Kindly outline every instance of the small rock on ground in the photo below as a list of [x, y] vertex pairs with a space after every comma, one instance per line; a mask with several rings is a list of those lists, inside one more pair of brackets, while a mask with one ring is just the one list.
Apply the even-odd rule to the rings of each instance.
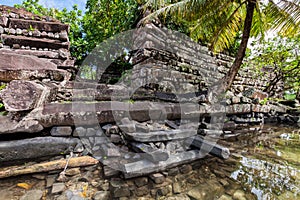
[[20, 198], [20, 200], [41, 200], [41, 199], [43, 195], [43, 191], [39, 190], [31, 190], [29, 191]]

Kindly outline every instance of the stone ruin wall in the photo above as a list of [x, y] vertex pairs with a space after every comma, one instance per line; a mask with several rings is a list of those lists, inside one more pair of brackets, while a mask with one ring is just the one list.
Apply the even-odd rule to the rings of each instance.
[[[164, 87], [160, 90], [167, 98], [161, 96], [142, 88], [134, 94], [132, 98], [137, 101], [132, 104], [123, 101], [125, 87], [120, 85], [112, 85], [83, 82], [77, 83], [74, 91], [74, 78], [76, 71], [74, 60], [70, 57], [68, 34], [69, 26], [50, 18], [37, 16], [22, 10], [4, 6], [0, 6], [0, 32], [1, 36], [0, 53], [0, 85], [6, 85], [5, 89], [0, 91], [0, 100], [5, 106], [6, 115], [0, 117], [1, 126], [0, 133], [0, 163], [8, 165], [27, 160], [37, 160], [45, 156], [63, 158], [72, 151], [77, 156], [91, 155], [93, 151], [99, 152], [99, 145], [104, 148], [102, 154], [106, 154], [110, 159], [103, 160], [99, 156], [101, 175], [111, 181], [103, 183], [102, 191], [108, 191], [113, 198], [147, 196], [153, 197], [177, 194], [182, 192], [172, 184], [180, 177], [180, 180], [191, 179], [195, 173], [201, 173], [201, 167], [204, 163], [197, 161], [196, 150], [191, 150], [180, 160], [166, 162], [166, 167], [161, 168], [154, 164], [147, 164], [146, 168], [137, 161], [130, 163], [122, 160], [127, 171], [121, 172], [112, 168], [123, 154], [118, 151], [116, 146], [126, 152], [130, 149], [123, 139], [124, 135], [145, 145], [140, 150], [145, 148], [154, 149], [156, 153], [147, 158], [155, 163], [159, 161], [165, 162], [165, 157], [172, 156], [172, 152], [181, 152], [176, 142], [169, 141], [189, 134], [193, 136], [197, 133], [178, 130], [178, 122], [181, 116], [180, 108], [174, 100], [168, 98], [169, 91]], [[132, 76], [143, 83], [143, 78], [153, 75], [159, 78], [159, 71], [150, 71], [140, 74], [139, 68], [148, 63], [156, 64], [167, 67], [167, 77], [178, 78], [186, 77], [181, 81], [187, 81], [190, 85], [185, 92], [195, 90], [205, 90], [216, 78], [220, 78], [225, 73], [232, 58], [222, 55], [215, 57], [204, 47], [199, 46], [195, 47], [193, 43], [188, 43], [186, 47], [178, 46], [177, 54], [146, 48], [139, 49], [135, 55]], [[194, 111], [199, 113], [202, 122], [197, 134], [202, 135], [219, 135], [224, 139], [235, 139], [249, 133], [254, 133], [263, 121], [263, 117], [269, 113], [271, 109], [281, 113], [287, 111], [280, 107], [271, 107], [253, 104], [253, 99], [258, 97], [231, 96], [225, 108], [229, 119], [224, 125], [223, 130], [216, 131], [205, 122], [211, 112], [220, 112], [209, 109], [205, 104], [205, 99], [197, 99], [199, 106], [186, 106], [190, 113], [185, 113], [187, 127]], [[71, 101], [75, 93], [83, 100], [90, 101], [93, 96], [92, 104], [78, 104], [79, 111], [73, 113]], [[120, 114], [121, 124], [115, 124], [116, 119], [112, 112], [122, 113], [126, 112], [128, 107], [132, 121]], [[134, 134], [137, 130], [149, 135], [158, 133], [162, 136], [149, 140]], [[244, 82], [251, 86], [256, 83], [248, 81], [247, 77], [243, 76], [234, 83], [237, 88]], [[90, 109], [95, 109], [100, 127], [91, 122]], [[112, 105], [110, 101], [112, 93], [120, 100]], [[125, 181], [119, 181], [121, 176], [127, 178], [142, 176], [142, 177]], [[192, 53], [195, 49], [201, 52], [201, 60]], [[168, 121], [161, 123], [161, 116], [165, 117]], [[259, 125], [253, 129], [247, 125]], [[205, 78], [198, 75], [206, 74]], [[238, 90], [247, 88], [243, 83], [243, 88]], [[151, 119], [158, 120], [151, 123]], [[177, 134], [165, 135], [173, 132]], [[76, 127], [73, 120], [77, 121]]]
[[[207, 47], [201, 46], [179, 34], [179, 36], [170, 31], [160, 31], [159, 28], [152, 24], [148, 25], [150, 30], [146, 36], [151, 41], [155, 41], [154, 44], [141, 44], [139, 50], [135, 54], [133, 62], [133, 70], [132, 74], [133, 82], [136, 80], [141, 81], [140, 85], [149, 81], [145, 79], [151, 79], [151, 77], [158, 77], [159, 81], [163, 81], [177, 83], [189, 83], [191, 87], [186, 89], [185, 92], [194, 91], [206, 91], [210, 85], [224, 77], [233, 62], [234, 58], [223, 54], [213, 54]], [[242, 67], [233, 83], [231, 90], [235, 95], [241, 94], [243, 92], [250, 89], [260, 91], [264, 91], [267, 85], [275, 76], [270, 70], [263, 70], [259, 73], [255, 71], [253, 66]], [[283, 91], [283, 82], [278, 82], [274, 89], [275, 93], [271, 97], [282, 97]], [[140, 70], [146, 66], [144, 65], [149, 65], [148, 70]], [[176, 88], [176, 84], [170, 87]], [[166, 90], [166, 88], [161, 88], [162, 90]], [[154, 70], [153, 66], [157, 66]], [[171, 52], [169, 48], [172, 48]]]

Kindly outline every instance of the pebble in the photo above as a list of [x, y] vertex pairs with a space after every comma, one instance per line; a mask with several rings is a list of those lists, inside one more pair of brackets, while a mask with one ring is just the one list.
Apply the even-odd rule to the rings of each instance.
[[48, 175], [48, 177], [46, 179], [46, 185], [47, 189], [48, 187], [52, 187], [52, 186], [54, 183], [56, 179], [57, 175]]
[[154, 173], [156, 174], [152, 174], [149, 176], [151, 180], [153, 180], [156, 184], [160, 184], [164, 182], [165, 180], [165, 176], [160, 173]]
[[147, 185], [148, 183], [148, 178], [146, 177], [138, 177], [140, 178], [136, 178], [134, 181], [134, 182], [137, 187], [141, 187]]
[[94, 195], [93, 199], [96, 200], [107, 200], [112, 199], [110, 197], [110, 193], [107, 191], [97, 191]]
[[81, 173], [80, 170], [80, 168], [71, 168], [66, 170], [65, 174], [69, 176], [73, 176]]
[[63, 183], [54, 183], [52, 187], [51, 193], [53, 194], [57, 194], [62, 193], [65, 189], [65, 184]]
[[43, 191], [39, 190], [31, 190], [29, 191], [20, 198], [20, 200], [41, 200], [41, 199], [43, 195]]
[[234, 192], [233, 196], [233, 200], [246, 200], [244, 191], [240, 190], [238, 190]]

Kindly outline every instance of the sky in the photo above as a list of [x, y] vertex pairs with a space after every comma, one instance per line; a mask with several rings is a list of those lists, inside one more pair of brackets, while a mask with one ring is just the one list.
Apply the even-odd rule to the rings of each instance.
[[[39, 3], [44, 6], [47, 7], [54, 7], [60, 9], [62, 9], [66, 7], [69, 10], [71, 10], [74, 4], [77, 4], [79, 9], [81, 10], [85, 10], [85, 6], [86, 0], [40, 0]], [[5, 5], [12, 6], [15, 4], [22, 4], [20, 3], [24, 0], [0, 0], [0, 4]]]

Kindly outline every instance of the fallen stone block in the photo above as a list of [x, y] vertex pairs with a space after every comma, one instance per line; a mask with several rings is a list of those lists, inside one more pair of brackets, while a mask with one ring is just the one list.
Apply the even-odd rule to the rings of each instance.
[[19, 122], [17, 121], [11, 120], [10, 117], [4, 116], [0, 116], [0, 123], [1, 125], [0, 134], [17, 133], [21, 132], [34, 133], [39, 132], [45, 128], [37, 121], [37, 120], [29, 118], [29, 119], [26, 118]]
[[48, 137], [35, 137], [37, 138], [25, 139], [23, 140], [5, 141], [0, 142], [0, 162], [2, 163], [12, 161], [33, 159], [48, 156], [53, 156], [57, 155], [66, 154], [70, 152], [72, 148], [74, 148], [80, 141], [79, 139], [75, 138]]
[[123, 173], [125, 178], [129, 178], [141, 176], [151, 173], [162, 171], [182, 164], [188, 163], [201, 158], [205, 157], [205, 154], [203, 154], [197, 150], [190, 150], [192, 151], [187, 151], [180, 153], [175, 154], [171, 154], [168, 160], [159, 162], [160, 163], [154, 163], [146, 159], [130, 163], [124, 164], [123, 167]]
[[139, 153], [142, 153], [141, 156], [153, 162], [166, 161], [169, 157], [168, 153], [159, 149], [155, 149], [150, 146], [151, 145], [147, 145], [143, 143], [141, 143], [131, 142], [130, 145], [132, 149]]
[[7, 111], [25, 111], [30, 110], [43, 105], [49, 102], [55, 98], [56, 90], [57, 90], [56, 86], [38, 81], [30, 81], [16, 80], [12, 80], [7, 86], [4, 90], [0, 91], [0, 97], [2, 100]]
[[147, 133], [141, 133], [143, 132], [137, 133], [125, 133], [127, 139], [136, 141], [141, 142], [156, 142], [167, 141], [171, 140], [187, 138], [193, 136], [197, 134], [197, 130], [187, 130], [189, 129], [183, 130], [178, 129], [176, 130], [172, 130], [158, 131]]
[[223, 147], [219, 145], [214, 142], [206, 140], [202, 137], [200, 136], [196, 136], [194, 137], [188, 138], [185, 142], [187, 143], [185, 144], [191, 145], [198, 148], [202, 153], [206, 154], [208, 153], [214, 156], [225, 159], [229, 158], [230, 152], [228, 148]]

